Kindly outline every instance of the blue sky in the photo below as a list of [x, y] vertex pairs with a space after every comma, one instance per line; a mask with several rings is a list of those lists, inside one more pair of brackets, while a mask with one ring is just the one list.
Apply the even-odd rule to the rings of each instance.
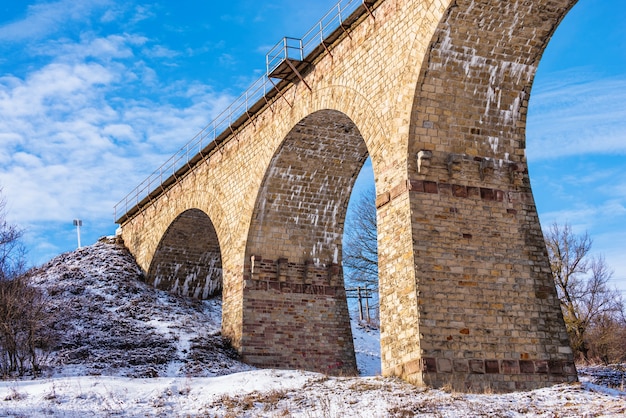
[[[336, 2], [332, 0], [267, 1], [237, 0], [226, 2], [107, 0], [61, 0], [53, 1], [5, 1], [0, 7], [0, 186], [7, 201], [8, 219], [26, 229], [25, 239], [33, 265], [76, 247], [76, 233], [71, 220], [83, 219], [82, 240], [84, 245], [115, 232], [112, 206], [205, 125], [264, 72], [266, 51], [284, 36], [300, 36]], [[594, 253], [603, 254], [615, 273], [613, 283], [626, 290], [626, 24], [626, 10], [619, 0], [580, 0], [556, 33], [541, 62], [532, 93], [527, 132], [530, 173], [543, 227], [568, 221], [577, 232], [588, 231], [594, 240]]]

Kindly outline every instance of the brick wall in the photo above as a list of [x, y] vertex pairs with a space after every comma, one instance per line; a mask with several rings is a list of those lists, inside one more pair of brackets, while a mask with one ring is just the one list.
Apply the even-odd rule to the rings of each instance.
[[[322, 372], [333, 375], [356, 375], [356, 363], [341, 269], [338, 265], [319, 266], [312, 262], [296, 263], [284, 258], [274, 260], [255, 255], [246, 267], [244, 298], [244, 325], [242, 344], [243, 361], [267, 367], [284, 368], [287, 363], [291, 367]], [[277, 351], [267, 347], [281, 347]]]

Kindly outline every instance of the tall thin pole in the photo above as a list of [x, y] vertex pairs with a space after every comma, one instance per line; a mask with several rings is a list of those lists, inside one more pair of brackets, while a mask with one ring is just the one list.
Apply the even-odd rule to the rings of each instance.
[[81, 247], [80, 228], [82, 225], [82, 220], [78, 219], [74, 219], [73, 223], [76, 227], [77, 229], [77, 233], [78, 249], [82, 248]]
[[365, 303], [366, 313], [367, 323], [370, 324], [371, 322], [370, 313], [369, 300], [371, 293], [369, 289], [367, 287], [365, 290]]
[[362, 302], [361, 287], [357, 287], [358, 306], [359, 308], [359, 320], [362, 321], [363, 321], [363, 309]]

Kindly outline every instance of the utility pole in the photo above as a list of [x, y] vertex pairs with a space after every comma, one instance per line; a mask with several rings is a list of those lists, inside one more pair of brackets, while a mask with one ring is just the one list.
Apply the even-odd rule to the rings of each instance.
[[363, 310], [362, 301], [361, 286], [357, 287], [358, 306], [359, 308], [359, 320], [362, 322], [364, 318], [363, 317]]
[[371, 324], [370, 310], [369, 304], [369, 300], [371, 296], [371, 292], [370, 292], [369, 288], [366, 287], [365, 290], [365, 303], [366, 313], [367, 323], [370, 324]]
[[77, 233], [78, 249], [82, 248], [81, 247], [80, 230], [81, 225], [82, 227], [82, 220], [78, 219], [74, 219], [73, 224], [77, 229]]

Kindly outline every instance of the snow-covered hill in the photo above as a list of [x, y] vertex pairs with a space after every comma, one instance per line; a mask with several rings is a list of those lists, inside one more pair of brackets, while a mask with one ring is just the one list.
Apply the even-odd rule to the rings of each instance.
[[125, 247], [114, 240], [105, 238], [91, 246], [58, 256], [39, 269], [32, 281], [48, 295], [55, 315], [60, 319], [54, 324], [62, 337], [58, 348], [51, 359], [50, 375], [109, 375], [131, 377], [185, 376], [215, 376], [253, 369], [236, 360], [236, 354], [220, 338], [221, 302], [217, 299], [202, 302], [177, 296], [153, 288], [141, 281], [142, 273]]
[[[398, 380], [373, 376], [381, 372], [377, 330], [352, 323], [359, 370], [368, 377], [336, 378], [316, 373], [284, 370], [257, 370], [239, 361], [236, 354], [220, 337], [221, 304], [219, 300], [199, 302], [171, 295], [141, 283], [141, 271], [123, 246], [110, 239], [104, 239], [93, 245], [55, 258], [36, 272], [33, 279], [35, 284], [47, 293], [53, 306], [55, 326], [61, 337], [43, 376], [37, 379], [0, 381], [0, 416], [23, 417], [52, 416], [74, 417], [95, 416], [250, 416], [339, 417], [430, 416], [434, 417], [517, 416], [620, 416], [626, 414], [626, 393], [600, 385], [605, 381], [623, 389], [624, 371], [588, 368], [582, 384], [564, 385], [528, 392], [502, 395], [486, 394], [469, 395], [415, 387]], [[602, 380], [604, 373], [611, 378]]]

